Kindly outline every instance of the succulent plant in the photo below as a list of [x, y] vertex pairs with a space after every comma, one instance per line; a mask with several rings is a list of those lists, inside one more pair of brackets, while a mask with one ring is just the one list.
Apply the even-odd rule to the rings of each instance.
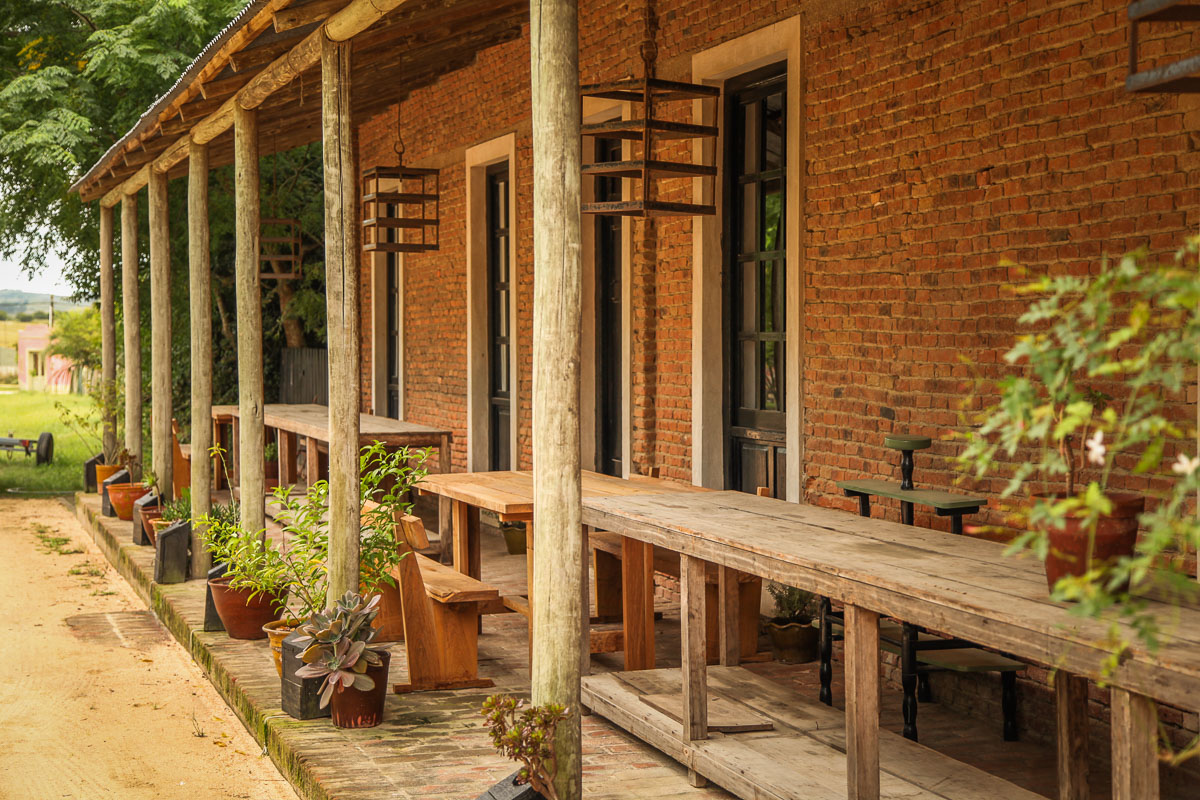
[[371, 644], [379, 631], [370, 625], [379, 611], [380, 595], [374, 595], [368, 601], [353, 592], [347, 592], [334, 606], [314, 615], [298, 629], [297, 644], [309, 643], [300, 657], [304, 664], [295, 674], [300, 678], [316, 677], [325, 678], [325, 683], [320, 698], [320, 707], [326, 707], [335, 691], [339, 692], [352, 687], [360, 691], [371, 691], [375, 686], [375, 681], [365, 673], [369, 667], [383, 664], [382, 655], [389, 645]]
[[515, 782], [519, 784], [527, 783], [549, 800], [557, 800], [558, 796], [555, 784], [557, 769], [554, 742], [558, 725], [569, 718], [568, 708], [559, 704], [531, 705], [506, 694], [497, 694], [486, 698], [481, 710], [494, 747], [505, 756], [522, 764]]

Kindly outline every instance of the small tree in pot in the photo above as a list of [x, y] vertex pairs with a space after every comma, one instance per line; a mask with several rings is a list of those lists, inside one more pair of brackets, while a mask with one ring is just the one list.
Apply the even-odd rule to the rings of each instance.
[[559, 800], [554, 781], [557, 771], [553, 745], [558, 725], [568, 719], [567, 708], [558, 704], [534, 706], [507, 695], [500, 694], [488, 697], [481, 710], [494, 747], [504, 755], [522, 765], [520, 769], [493, 787], [477, 800], [530, 800], [530, 795], [548, 800]]
[[244, 639], [260, 639], [266, 636], [262, 626], [278, 617], [285, 608], [289, 591], [288, 566], [279, 545], [266, 537], [264, 531], [247, 532], [239, 522], [215, 517], [210, 514], [203, 518], [205, 547], [212, 553], [214, 563], [227, 564], [224, 577], [210, 579], [208, 583], [217, 612], [231, 638]]
[[299, 678], [324, 678], [324, 687], [320, 699], [321, 708], [332, 703], [332, 719], [335, 726], [346, 728], [374, 727], [382, 721], [387, 691], [387, 679], [390, 656], [387, 644], [373, 644], [377, 631], [371, 624], [378, 611], [379, 595], [365, 602], [359, 594], [347, 593], [332, 607], [314, 616], [301, 627], [297, 643], [308, 644], [301, 657], [305, 665], [295, 672]]
[[[1008, 552], [1030, 549], [1045, 562], [1053, 599], [1074, 601], [1076, 614], [1111, 620], [1112, 667], [1129, 644], [1115, 622], [1124, 617], [1144, 644], [1153, 650], [1161, 633], [1158, 623], [1131, 589], [1155, 581], [1169, 598], [1196, 592], [1180, 568], [1178, 556], [1200, 543], [1200, 525], [1188, 508], [1200, 484], [1194, 433], [1181, 412], [1200, 361], [1200, 275], [1197, 271], [1197, 240], [1191, 240], [1172, 263], [1153, 264], [1142, 250], [1105, 264], [1094, 276], [1048, 275], [1018, 290], [1037, 297], [1018, 322], [1027, 329], [1004, 357], [1013, 372], [978, 393], [1000, 398], [984, 411], [958, 460], [961, 469], [977, 477], [1000, 473], [1008, 477], [1002, 498], [1027, 496], [1015, 505], [1013, 520], [1026, 530], [1015, 538]], [[1157, 509], [1144, 514], [1147, 497], [1158, 498]], [[1141, 495], [1116, 489], [1133, 485], [1147, 488]]]
[[818, 598], [810, 592], [782, 584], [769, 583], [768, 590], [774, 601], [776, 615], [765, 624], [771, 644], [772, 654], [776, 660], [786, 663], [806, 663], [815, 659], [817, 654], [819, 631], [811, 624], [817, 612]]

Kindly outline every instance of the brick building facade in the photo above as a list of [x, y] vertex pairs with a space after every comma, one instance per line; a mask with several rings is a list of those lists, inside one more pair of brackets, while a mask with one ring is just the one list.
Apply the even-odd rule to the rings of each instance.
[[[932, 435], [934, 450], [918, 456], [918, 481], [949, 489], [955, 476], [945, 458], [958, 450], [944, 435], [961, 427], [959, 401], [972, 374], [994, 375], [1025, 302], [1008, 291], [1019, 269], [1087, 271], [1108, 255], [1147, 245], [1157, 254], [1171, 253], [1200, 222], [1200, 107], [1187, 95], [1125, 93], [1127, 26], [1123, 1], [949, 0], [802, 3], [761, 1], [658, 0], [658, 75], [664, 78], [736, 82], [738, 74], [777, 64], [787, 78], [787, 360], [787, 468], [779, 464], [778, 496], [852, 510], [833, 484], [837, 478], [895, 473], [895, 454], [882, 447], [882, 433], [895, 430]], [[515, 468], [530, 467], [532, 196], [528, 28], [519, 38], [482, 52], [476, 60], [358, 127], [360, 168], [395, 163], [399, 133], [407, 164], [440, 169], [440, 249], [403, 257], [400, 267], [402, 409], [405, 419], [454, 429], [454, 469], [486, 469], [485, 451], [470, 442], [488, 434], [479, 409], [472, 410], [471, 381], [486, 380], [487, 362], [469, 343], [481, 306], [472, 285], [471, 238], [485, 219], [470, 189], [473, 151], [494, 141], [510, 160], [515, 339], [513, 412]], [[729, 485], [729, 469], [704, 463], [727, 458], [722, 331], [727, 324], [720, 253], [701, 287], [704, 230], [700, 217], [623, 221], [623, 412], [625, 469], [714, 486]], [[639, 74], [643, 5], [613, 1], [580, 3], [581, 77], [587, 83]], [[363, 409], [382, 414], [386, 263], [367, 254], [362, 264]], [[594, 304], [585, 313], [585, 442], [595, 438], [596, 357]], [[1185, 27], [1168, 25], [1142, 41], [1144, 59], [1194, 51], [1199, 38]], [[917, 512], [916, 524], [948, 530], [949, 521]], [[688, 200], [689, 186], [676, 183], [670, 198]], [[1182, 741], [1196, 725], [1191, 717], [1175, 730]], [[994, 496], [998, 486], [982, 482], [970, 490]], [[898, 508], [885, 502], [880, 513], [898, 520]], [[723, 145], [711, 153], [725, 172]], [[607, 113], [585, 105], [585, 120]], [[1038, 706], [1052, 699], [1035, 687]], [[585, 466], [596, 450], [585, 443]]]

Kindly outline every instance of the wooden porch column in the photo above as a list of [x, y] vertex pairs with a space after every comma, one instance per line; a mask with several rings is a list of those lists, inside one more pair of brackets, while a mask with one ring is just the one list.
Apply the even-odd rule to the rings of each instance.
[[235, 199], [235, 256], [238, 356], [239, 425], [238, 432], [240, 503], [241, 522], [246, 531], [257, 532], [265, 529], [265, 471], [262, 455], [265, 445], [261, 302], [259, 270], [260, 235], [259, 157], [257, 111], [243, 108], [234, 102]]
[[[211, 409], [212, 403], [212, 352], [210, 258], [208, 194], [209, 169], [207, 144], [189, 143], [188, 214], [191, 369], [191, 412], [192, 416], [190, 489], [193, 518], [200, 518], [211, 511], [212, 459], [207, 455], [212, 443]], [[203, 578], [211, 566], [211, 556], [202, 545], [203, 528], [195, 522], [192, 527], [191, 577]]]
[[117, 418], [116, 409], [112, 402], [116, 396], [116, 375], [115, 284], [113, 251], [114, 235], [114, 214], [112, 206], [100, 206], [100, 295], [102, 347], [101, 396], [107, 404], [103, 422], [103, 451], [108, 454], [117, 450]]
[[533, 404], [534, 572], [536, 579], [532, 588], [532, 699], [535, 704], [560, 703], [570, 711], [570, 718], [559, 726], [554, 748], [558, 767], [556, 787], [560, 800], [579, 800], [582, 794], [580, 705], [581, 591], [583, 580], [580, 450], [581, 229], [580, 214], [581, 147], [576, 0], [531, 0], [530, 15], [534, 201]]
[[151, 170], [148, 183], [150, 238], [151, 386], [152, 401], [151, 419], [153, 471], [158, 481], [160, 495], [166, 498], [173, 498], [172, 388], [171, 383], [171, 318], [168, 178], [166, 174]]
[[350, 63], [351, 52], [349, 42], [336, 42], [325, 37], [321, 49], [326, 278], [329, 379], [329, 554], [328, 558], [329, 598], [334, 600], [347, 591], [359, 591], [360, 492], [358, 451], [359, 437], [360, 353], [358, 301], [359, 285], [356, 199], [358, 183], [354, 159], [351, 102]]
[[126, 194], [122, 200], [122, 316], [124, 339], [125, 377], [125, 448], [132, 457], [133, 463], [129, 465], [134, 480], [140, 480], [142, 469], [142, 414], [140, 321], [140, 298], [138, 252], [138, 215], [136, 194]]

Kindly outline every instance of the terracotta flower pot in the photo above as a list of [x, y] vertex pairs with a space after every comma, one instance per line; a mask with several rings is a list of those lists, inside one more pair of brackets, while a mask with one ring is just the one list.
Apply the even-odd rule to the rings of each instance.
[[388, 692], [387, 678], [390, 661], [390, 653], [385, 651], [380, 653], [383, 663], [377, 667], [368, 667], [365, 673], [375, 681], [374, 689], [365, 692], [357, 689], [341, 687], [334, 690], [331, 701], [331, 714], [333, 725], [342, 728], [364, 728], [377, 726], [382, 722], [385, 702]]
[[103, 483], [114, 474], [122, 468], [120, 465], [109, 465], [97, 464], [95, 468], [96, 472], [96, 478], [97, 492], [102, 491]]
[[[1113, 512], [1097, 520], [1091, 555], [1093, 564], [1113, 565], [1120, 557], [1133, 555], [1137, 539], [1139, 515], [1145, 510], [1145, 496], [1128, 493], [1113, 493], [1107, 495], [1113, 506]], [[1067, 518], [1065, 528], [1048, 530], [1050, 548], [1044, 564], [1048, 586], [1051, 591], [1059, 579], [1067, 575], [1080, 576], [1088, 572], [1089, 531], [1084, 527], [1082, 518], [1073, 515]]]
[[165, 529], [174, 525], [179, 520], [165, 520], [160, 517], [152, 520], [151, 525], [152, 531], [149, 535], [152, 544], [156, 543], [158, 533]]
[[773, 657], [778, 661], [785, 663], [807, 663], [816, 659], [818, 654], [819, 631], [809, 623], [799, 622], [791, 622], [781, 623], [773, 620], [764, 624], [768, 634]]
[[262, 628], [268, 639], [277, 673], [282, 677], [282, 644], [285, 638], [293, 632], [301, 624], [301, 620], [294, 618], [287, 618], [266, 623]]
[[140, 518], [143, 529], [153, 545], [154, 541], [155, 543], [157, 530], [154, 523], [161, 519], [162, 513], [161, 507], [155, 506], [143, 507], [139, 511]]
[[280, 596], [261, 593], [250, 599], [251, 589], [234, 589], [229, 586], [229, 576], [209, 580], [208, 585], [211, 590], [214, 605], [218, 615], [230, 637], [236, 639], [262, 639], [268, 635], [263, 631], [264, 624], [277, 619], [286, 599], [286, 594]]
[[143, 483], [112, 484], [108, 488], [110, 502], [114, 511], [121, 520], [130, 521], [132, 517], [133, 505], [135, 501], [149, 492], [149, 488]]

